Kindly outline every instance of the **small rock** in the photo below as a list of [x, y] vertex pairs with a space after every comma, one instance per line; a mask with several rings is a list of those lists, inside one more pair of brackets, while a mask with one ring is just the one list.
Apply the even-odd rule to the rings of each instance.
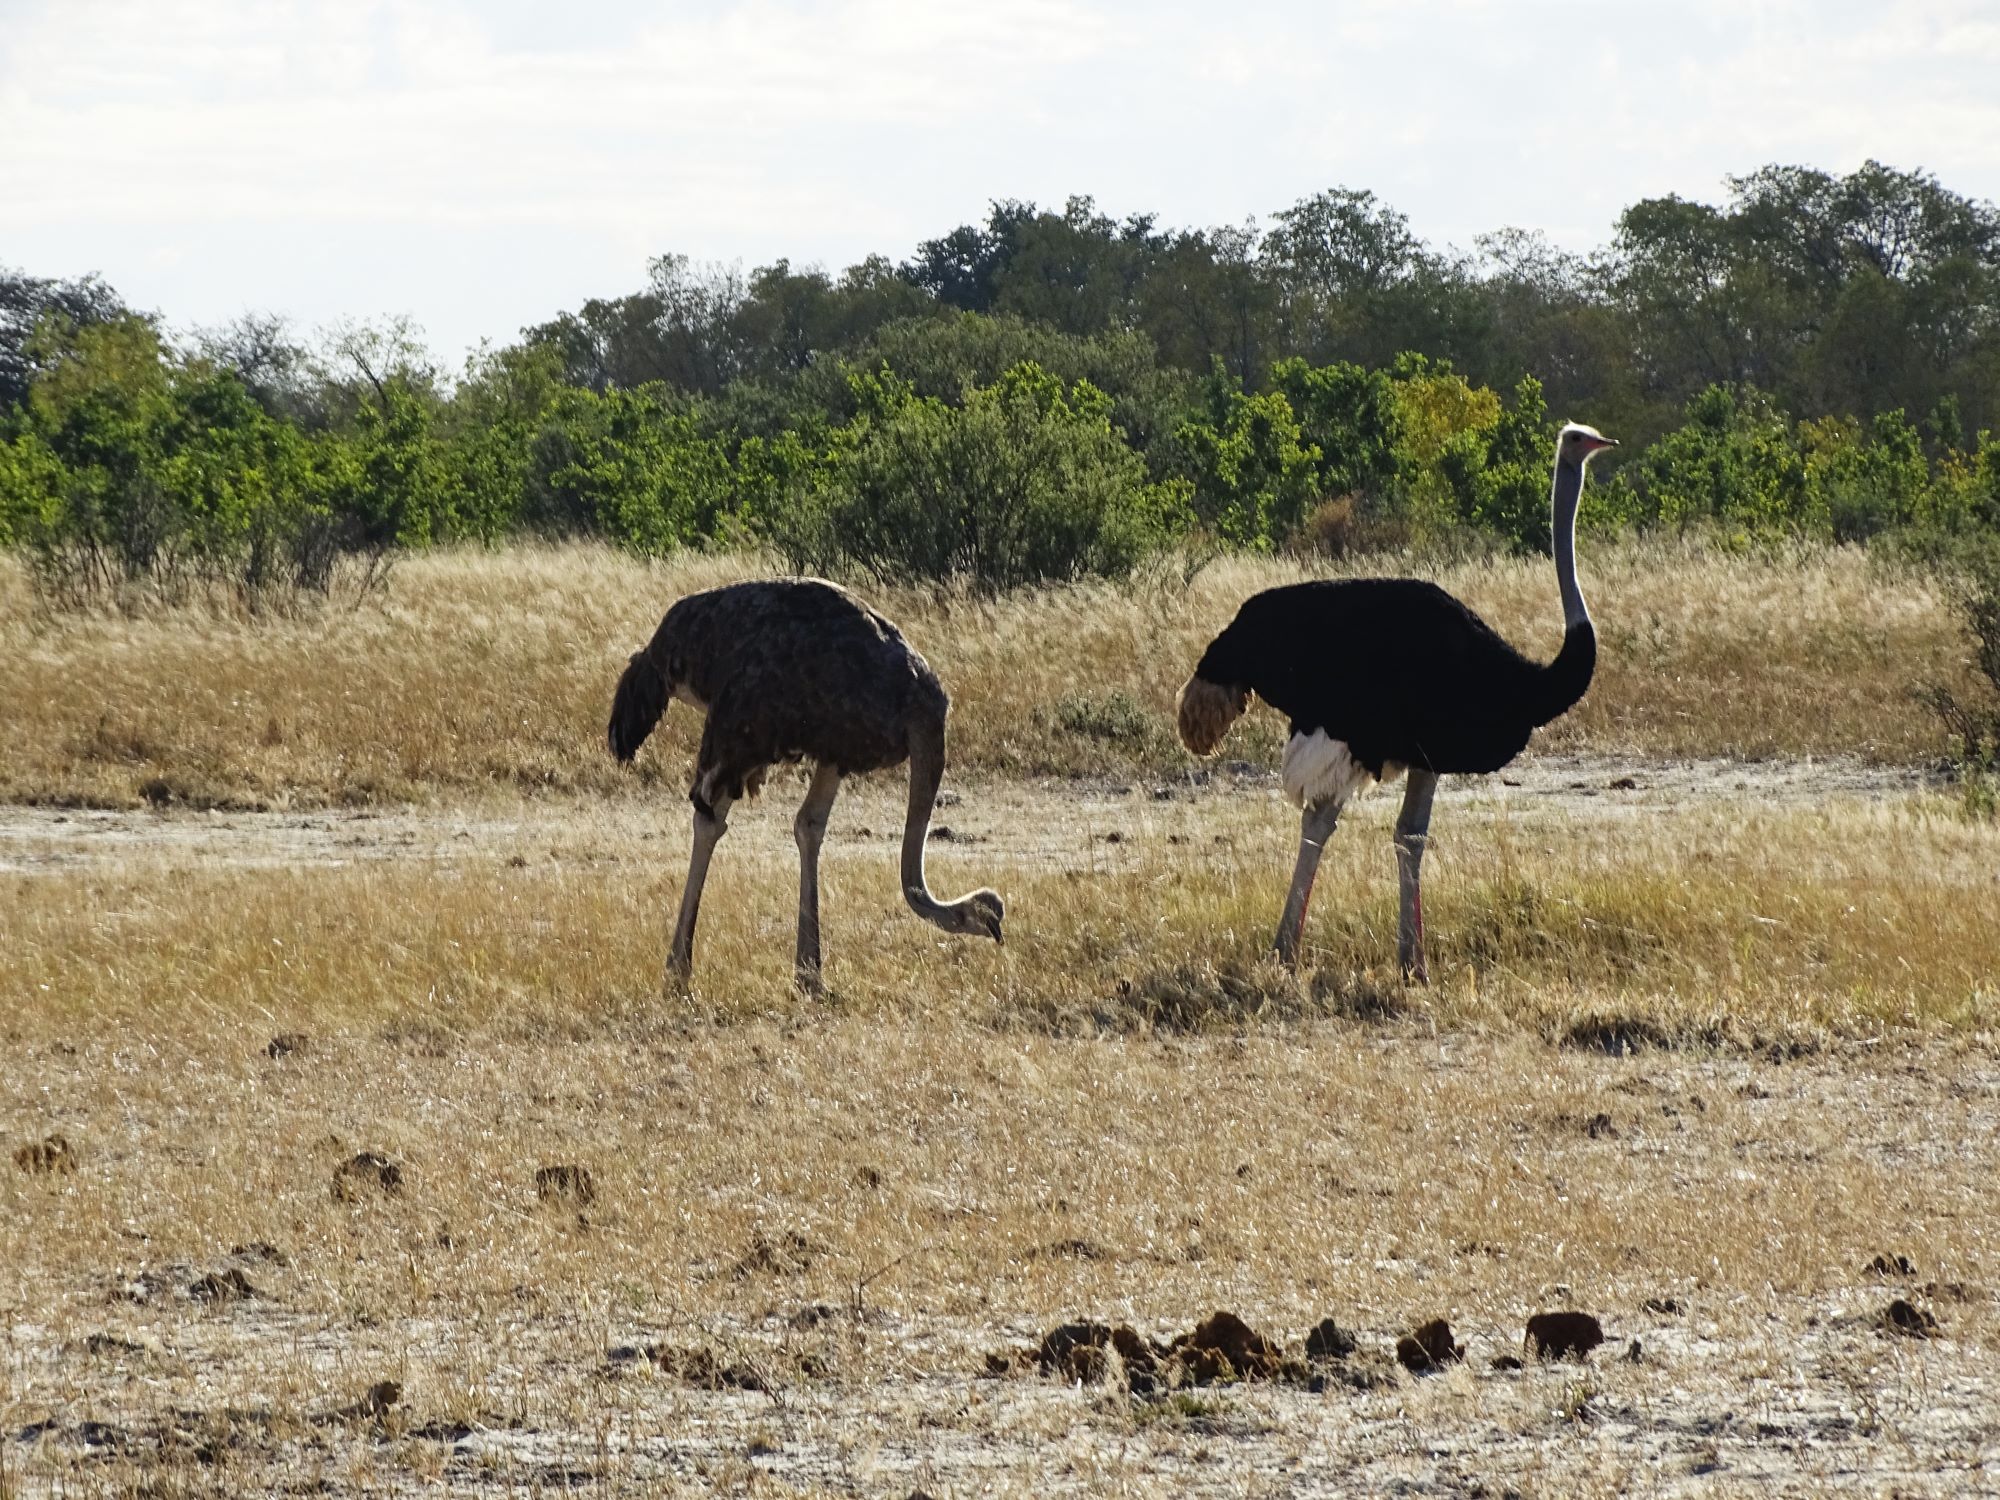
[[1643, 1355], [1642, 1346], [1639, 1340], [1635, 1338], [1630, 1341], [1624, 1357], [1629, 1363], [1638, 1364], [1643, 1361]]
[[1635, 778], [1628, 775], [1619, 777], [1611, 781], [1608, 785], [1609, 789], [1614, 790], [1626, 791], [1638, 789], [1638, 784]]
[[62, 1134], [52, 1134], [41, 1141], [22, 1144], [14, 1153], [13, 1160], [18, 1169], [31, 1175], [66, 1175], [75, 1172], [76, 1158], [74, 1150]]
[[1685, 1311], [1684, 1306], [1679, 1300], [1671, 1297], [1647, 1298], [1643, 1304], [1644, 1310], [1663, 1316], [1679, 1316]]
[[1876, 1254], [1864, 1269], [1877, 1277], [1913, 1277], [1916, 1273], [1916, 1268], [1908, 1256], [1899, 1253], [1895, 1254]]
[[267, 1056], [274, 1060], [307, 1052], [311, 1047], [311, 1040], [307, 1032], [284, 1032], [272, 1037], [265, 1048]]
[[1525, 1341], [1530, 1350], [1545, 1360], [1572, 1357], [1581, 1359], [1605, 1340], [1599, 1320], [1586, 1313], [1567, 1311], [1537, 1314], [1528, 1319]]
[[566, 1164], [540, 1167], [536, 1172], [534, 1180], [538, 1198], [545, 1202], [554, 1201], [569, 1204], [589, 1204], [595, 1201], [596, 1191], [592, 1175], [586, 1166]]
[[1407, 1369], [1418, 1374], [1434, 1372], [1463, 1359], [1464, 1347], [1455, 1342], [1449, 1322], [1443, 1319], [1433, 1319], [1398, 1339], [1396, 1347], [1397, 1360]]
[[233, 1258], [258, 1261], [281, 1267], [289, 1265], [289, 1259], [283, 1251], [268, 1242], [257, 1241], [246, 1244], [235, 1245], [230, 1253]]
[[1503, 1354], [1493, 1358], [1491, 1362], [1491, 1368], [1497, 1371], [1518, 1371], [1524, 1368], [1523, 1361], [1517, 1356], [1509, 1354]]
[[1123, 840], [1123, 835], [1121, 831], [1113, 830], [1100, 835], [1101, 842], [1112, 845], [1120, 844]]
[[961, 842], [961, 836], [949, 824], [937, 824], [930, 829], [927, 836], [930, 841], [947, 842]]
[[1930, 1338], [1937, 1336], [1939, 1328], [1936, 1318], [1928, 1311], [1900, 1298], [1890, 1303], [1883, 1315], [1885, 1324], [1890, 1332], [1907, 1337]]
[[332, 1193], [335, 1201], [353, 1202], [372, 1186], [387, 1196], [400, 1194], [403, 1184], [403, 1173], [398, 1165], [376, 1152], [362, 1151], [336, 1168], [332, 1182]]

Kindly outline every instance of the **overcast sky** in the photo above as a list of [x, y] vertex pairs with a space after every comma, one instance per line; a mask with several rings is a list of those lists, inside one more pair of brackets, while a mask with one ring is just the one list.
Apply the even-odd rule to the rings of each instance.
[[1118, 0], [712, 0], [705, 4], [531, 0], [0, 0], [0, 263], [48, 276], [98, 271], [130, 299], [184, 328], [256, 310], [286, 314], [304, 331], [339, 318], [409, 314], [452, 363], [482, 336], [504, 341], [565, 307], [638, 288], [649, 256], [671, 249], [701, 260], [846, 264], [873, 250], [903, 259], [918, 241], [984, 216], [988, 200], [1093, 194], [1106, 212], [1155, 211], [1168, 226], [1240, 223], [1333, 185], [1371, 188], [1440, 245], [1515, 223], [1579, 250], [1603, 243], [1620, 208], [1648, 194], [1719, 199], [1724, 175], [1780, 160], [1847, 172], [1869, 157], [1934, 171], [1957, 192], [2000, 199], [2000, 3], [1995, 0], [1638, 3], [1444, 0], [1128, 3]]

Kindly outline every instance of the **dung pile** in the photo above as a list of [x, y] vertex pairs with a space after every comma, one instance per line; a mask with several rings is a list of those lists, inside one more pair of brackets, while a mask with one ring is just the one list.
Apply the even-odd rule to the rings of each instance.
[[1036, 1347], [996, 1352], [987, 1357], [987, 1372], [995, 1376], [1034, 1371], [1089, 1385], [1113, 1381], [1140, 1395], [1186, 1388], [1245, 1382], [1271, 1382], [1319, 1392], [1339, 1383], [1365, 1388], [1394, 1378], [1383, 1362], [1351, 1358], [1357, 1349], [1353, 1337], [1327, 1318], [1304, 1339], [1304, 1353], [1292, 1352], [1225, 1309], [1171, 1340], [1150, 1339], [1130, 1327], [1083, 1320], [1054, 1327]]

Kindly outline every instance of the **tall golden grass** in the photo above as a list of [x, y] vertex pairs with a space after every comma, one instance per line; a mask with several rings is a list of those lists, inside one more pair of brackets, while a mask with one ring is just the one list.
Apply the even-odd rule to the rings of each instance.
[[[1294, 982], [1264, 961], [1289, 868], [1297, 816], [1273, 791], [1233, 790], [1161, 802], [1139, 793], [1082, 806], [1062, 792], [973, 784], [949, 813], [956, 842], [933, 844], [932, 883], [948, 893], [991, 882], [1009, 901], [1007, 946], [945, 938], [907, 914], [896, 887], [897, 785], [882, 777], [852, 788], [833, 813], [823, 900], [830, 986], [843, 1011], [882, 1019], [946, 1015], [982, 1026], [1072, 1034], [1207, 1030], [1328, 1016], [1387, 1015], [1445, 1028], [1534, 1033], [1556, 1041], [1595, 1022], [1635, 1025], [1665, 1041], [1790, 1048], [1835, 1038], [1986, 1029], [2000, 995], [1999, 826], [1963, 822], [1918, 800], [1757, 807], [1753, 793], [1686, 804], [1530, 800], [1448, 787], [1436, 820], [1425, 888], [1433, 987], [1406, 991], [1394, 978], [1395, 895], [1388, 796], [1354, 806], [1329, 844], [1307, 933], [1308, 977]], [[614, 1035], [661, 1013], [661, 956], [687, 853], [686, 804], [664, 796], [651, 806], [577, 804], [466, 830], [450, 815], [374, 836], [366, 819], [290, 865], [281, 839], [239, 864], [200, 840], [95, 857], [53, 874], [0, 876], [9, 916], [0, 990], [29, 1000], [7, 1022], [27, 1036], [84, 1025], [228, 1031], [340, 1028], [557, 1038]], [[735, 816], [708, 886], [692, 997], [669, 1011], [721, 1020], [807, 1015], [788, 988], [797, 877], [789, 814], [797, 789], [785, 778]], [[44, 857], [90, 849], [89, 833], [49, 828]]]
[[[248, 807], [383, 803], [483, 790], [604, 792], [624, 784], [599, 747], [616, 672], [676, 596], [763, 570], [754, 556], [693, 557], [648, 564], [598, 547], [440, 552], [404, 561], [378, 596], [289, 618], [233, 618], [203, 611], [48, 616], [38, 609], [18, 562], [0, 563], [0, 800], [115, 806], [151, 802]], [[1853, 550], [1757, 557], [1610, 544], [1586, 556], [1583, 574], [1603, 639], [1598, 676], [1584, 704], [1540, 735], [1540, 747], [1673, 756], [1852, 755], [1905, 763], [1940, 753], [1944, 739], [1909, 691], [1920, 680], [1964, 684], [1969, 653], [1937, 592], [1918, 576], [1888, 572]], [[1296, 561], [1227, 559], [1203, 566], [1189, 582], [1167, 569], [1126, 585], [1087, 584], [979, 600], [954, 591], [864, 590], [931, 660], [954, 698], [950, 753], [959, 769], [1018, 774], [1158, 773], [1186, 765], [1171, 730], [1173, 695], [1207, 641], [1250, 592], [1305, 575]], [[1553, 654], [1561, 625], [1548, 563], [1530, 558], [1453, 566], [1436, 574], [1529, 654]], [[678, 782], [698, 726], [676, 710], [641, 776]], [[1282, 727], [1264, 713], [1241, 725], [1225, 754], [1268, 757]], [[1368, 650], [1368, 642], [1327, 642], [1328, 650]]]
[[[863, 779], [836, 804], [825, 865], [826, 1000], [791, 991], [794, 772], [736, 813], [709, 884], [691, 994], [662, 994], [659, 965], [686, 855], [688, 715], [641, 762], [652, 796], [547, 797], [629, 786], [598, 745], [610, 682], [673, 595], [751, 570], [743, 558], [647, 566], [584, 548], [418, 558], [377, 602], [300, 619], [38, 617], [17, 573], [0, 573], [0, 797], [79, 802], [434, 803], [284, 817], [10, 812], [0, 819], [0, 1349], [0, 1496], [319, 1492], [1138, 1495], [1433, 1488], [1601, 1496], [1716, 1474], [1775, 1489], [1970, 1493], [2000, 1450], [1993, 1019], [2000, 962], [2000, 832], [1918, 795], [1769, 797], [1750, 768], [1687, 795], [1643, 765], [1635, 789], [1447, 782], [1425, 872], [1433, 986], [1394, 982], [1393, 798], [1357, 802], [1326, 852], [1299, 979], [1265, 962], [1297, 817], [1264, 782], [1027, 784], [1004, 773], [1178, 769], [1165, 716], [1200, 643], [1250, 590], [1297, 574], [1287, 563], [1222, 562], [1195, 577], [986, 600], [880, 594], [954, 690], [958, 791], [931, 875], [946, 894], [990, 882], [1009, 898], [1007, 947], [947, 938], [909, 916], [896, 889], [897, 777]], [[1938, 599], [1845, 553], [1775, 560], [1618, 551], [1589, 560], [1606, 664], [1589, 700], [1546, 743], [1626, 754], [1931, 754], [1931, 729], [1902, 696], [1911, 677], [1962, 670]], [[1230, 1385], [1158, 1402], [1046, 1378], [987, 1379], [985, 1357], [1082, 1315], [1170, 1334], [1222, 1306], [1290, 1343], [1327, 1314], [1358, 1332], [1378, 1386], [1314, 1394]], [[1557, 623], [1544, 568], [1507, 562], [1445, 578], [1530, 650], [1552, 651]], [[1528, 1313], [1570, 1305], [1601, 1315], [1612, 1342], [1588, 1363], [1501, 1370]], [[1471, 1358], [1420, 1382], [1387, 1360], [1398, 1332], [1448, 1316]], [[657, 1342], [755, 1370], [768, 1390], [705, 1390], [630, 1355]], [[400, 1167], [400, 1192], [334, 1193], [335, 1171], [360, 1151]], [[1901, 1338], [1883, 1322], [1892, 1296], [1936, 1313], [1940, 1338]], [[589, 1170], [590, 1203], [542, 1196], [538, 1168]], [[1231, 741], [1254, 760], [1279, 732], [1258, 714]]]

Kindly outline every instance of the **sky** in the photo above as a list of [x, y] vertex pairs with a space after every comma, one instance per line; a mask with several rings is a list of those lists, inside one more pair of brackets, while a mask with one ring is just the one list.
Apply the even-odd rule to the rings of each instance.
[[1934, 172], [1955, 192], [2000, 198], [2000, 0], [1689, 0], [1676, 4], [1557, 0], [982, 0], [711, 0], [704, 4], [529, 0], [0, 0], [0, 264], [47, 277], [95, 273], [179, 330], [218, 324], [250, 311], [286, 316], [301, 334], [347, 319], [411, 318], [447, 364], [587, 299], [638, 290], [651, 257], [668, 252], [750, 268], [782, 258], [837, 270], [874, 251], [897, 259], [1007, 197], [1052, 204], [1086, 193], [1113, 216], [1152, 211], [1170, 228], [1244, 223], [1335, 185], [1373, 190], [1430, 243], [1470, 248], [1476, 234], [1511, 225], [1540, 230], [1573, 251], [1604, 244], [1622, 207], [1662, 193], [1720, 202], [1726, 176], [1777, 161], [1848, 172], [1869, 158]]

